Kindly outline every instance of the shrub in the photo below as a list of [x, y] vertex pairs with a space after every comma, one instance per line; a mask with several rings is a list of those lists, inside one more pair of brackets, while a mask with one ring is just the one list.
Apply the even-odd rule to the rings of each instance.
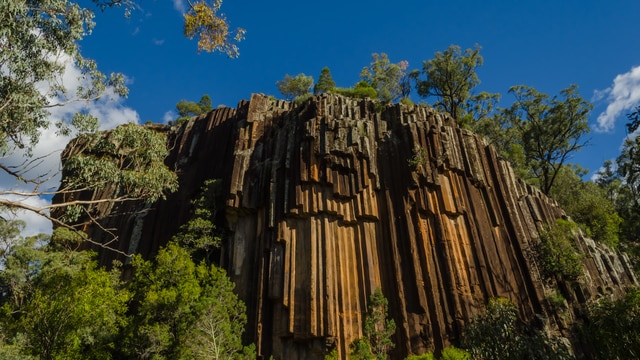
[[293, 101], [294, 103], [298, 105], [303, 103], [309, 99], [313, 96], [311, 93], [305, 93], [307, 94], [300, 95], [295, 97]]
[[362, 99], [366, 98], [377, 99], [377, 93], [375, 89], [371, 85], [364, 81], [360, 81], [360, 82], [356, 84], [353, 88], [337, 88], [333, 90], [334, 93], [346, 96], [352, 98], [357, 98]]
[[376, 289], [370, 296], [368, 310], [364, 325], [364, 332], [365, 338], [356, 340], [350, 344], [350, 356], [352, 359], [381, 360], [386, 359], [388, 352], [392, 350], [395, 345], [391, 338], [395, 332], [396, 326], [393, 319], [388, 319], [388, 301], [384, 296], [380, 289]]
[[285, 75], [284, 79], [277, 81], [276, 85], [281, 93], [284, 95], [286, 100], [292, 100], [296, 97], [310, 93], [310, 90], [313, 85], [313, 79], [311, 76], [307, 76], [303, 73], [301, 73], [293, 77], [288, 74]]
[[570, 217], [584, 229], [587, 235], [599, 242], [615, 248], [619, 241], [619, 236], [622, 219], [618, 214], [613, 201], [609, 198], [605, 189], [590, 181], [585, 182], [581, 179], [588, 172], [576, 165], [567, 165], [561, 169], [551, 190], [550, 195], [555, 198]]
[[572, 358], [566, 346], [557, 339], [553, 339], [538, 331], [525, 329], [517, 317], [517, 309], [515, 304], [504, 298], [493, 298], [489, 303], [484, 314], [476, 316], [463, 332], [463, 346], [474, 359], [485, 360], [501, 360], [546, 359], [563, 360]]
[[338, 353], [336, 348], [333, 348], [329, 353], [325, 355], [324, 360], [338, 360]]
[[557, 276], [565, 280], [574, 281], [582, 274], [582, 265], [583, 255], [579, 253], [575, 247], [573, 238], [574, 234], [577, 230], [577, 225], [569, 221], [561, 219], [557, 219], [555, 224], [540, 232], [540, 243], [538, 246], [538, 258], [542, 269], [543, 275], [550, 278]]
[[[453, 346], [444, 348], [439, 359], [440, 360], [471, 360], [471, 354], [464, 350], [456, 348]], [[411, 355], [404, 360], [436, 360], [436, 357], [431, 353], [425, 353], [427, 354], [415, 355]]]
[[464, 350], [456, 348], [452, 346], [451, 346], [444, 349], [443, 350], [441, 355], [440, 360], [471, 360], [471, 354]]
[[426, 164], [427, 158], [427, 151], [423, 147], [419, 146], [414, 149], [412, 158], [408, 159], [407, 162], [410, 168], [415, 169], [420, 165], [422, 165]]
[[405, 360], [436, 360], [436, 359], [432, 353], [425, 353], [427, 354], [415, 355], [411, 355], [405, 358]]
[[409, 98], [405, 97], [400, 100], [400, 103], [406, 106], [412, 106], [416, 104]]
[[563, 308], [565, 303], [565, 299], [563, 295], [558, 291], [556, 290], [554, 293], [546, 297], [546, 299], [549, 303], [551, 306], [553, 310], [559, 310]]
[[591, 350], [589, 355], [596, 359], [637, 359], [640, 355], [640, 290], [634, 289], [626, 294], [624, 298], [614, 301], [607, 299], [603, 299], [593, 305], [589, 308], [587, 321], [580, 331], [583, 341]]

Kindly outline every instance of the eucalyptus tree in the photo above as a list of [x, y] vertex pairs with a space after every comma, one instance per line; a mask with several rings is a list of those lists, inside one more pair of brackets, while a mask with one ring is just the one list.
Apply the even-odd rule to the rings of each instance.
[[615, 180], [607, 189], [612, 192], [618, 213], [622, 217], [623, 221], [621, 227], [621, 237], [628, 252], [632, 255], [636, 268], [640, 267], [640, 176], [638, 172], [640, 169], [640, 137], [625, 139], [621, 153], [616, 160], [617, 167]]
[[[82, 55], [79, 42], [90, 34], [95, 24], [91, 2], [78, 2], [70, 0], [28, 1], [0, 1], [0, 172], [3, 178], [13, 179], [13, 186], [0, 188], [0, 210], [7, 211], [27, 210], [51, 220], [59, 226], [65, 226], [82, 213], [93, 220], [99, 220], [87, 208], [97, 202], [124, 201], [143, 198], [153, 200], [176, 188], [177, 182], [163, 162], [157, 159], [162, 153], [152, 154], [164, 140], [163, 135], [146, 128], [135, 130], [128, 126], [121, 130], [116, 130], [105, 138], [120, 142], [111, 142], [89, 137], [99, 129], [98, 120], [86, 111], [80, 111], [70, 118], [51, 123], [50, 116], [52, 109], [78, 102], [94, 102], [109, 94], [127, 96], [124, 75], [115, 73], [107, 75], [100, 71], [95, 61], [86, 58]], [[244, 29], [231, 31], [226, 19], [217, 13], [221, 5], [221, 0], [189, 2], [184, 17], [184, 33], [188, 38], [198, 37], [198, 51], [221, 51], [232, 57], [239, 55], [235, 43], [244, 37]], [[58, 134], [81, 136], [84, 145], [95, 156], [81, 156], [75, 152], [66, 154], [69, 165], [63, 170], [76, 177], [57, 190], [48, 185], [58, 171], [43, 170], [37, 166], [47, 160], [33, 151], [44, 131], [54, 127]], [[113, 185], [118, 189], [110, 199], [92, 200], [70, 195], [82, 191], [100, 190], [115, 179], [119, 182]], [[94, 7], [101, 10], [113, 7], [124, 7], [126, 16], [138, 6], [130, 0], [92, 0]], [[37, 206], [30, 200], [41, 196], [62, 199], [58, 204]], [[126, 144], [135, 145], [136, 154], [129, 158], [138, 162], [118, 163], [123, 151], [132, 147]], [[49, 215], [69, 206], [74, 213], [65, 220]], [[152, 145], [137, 144], [131, 136], [149, 140]], [[69, 80], [69, 68], [77, 69], [77, 78]], [[106, 149], [112, 156], [99, 157], [96, 152]], [[90, 184], [81, 184], [79, 179], [91, 179]], [[78, 85], [71, 88], [67, 87], [70, 81]]]
[[196, 265], [188, 251], [172, 241], [159, 251], [154, 260], [144, 260], [137, 255], [134, 259], [133, 264], [135, 275], [130, 286], [133, 296], [131, 304], [134, 311], [127, 329], [121, 342], [122, 348], [118, 350], [125, 358], [186, 358], [209, 359], [255, 358], [252, 347], [243, 346], [241, 338], [247, 320], [245, 304], [233, 293], [234, 285], [223, 270], [213, 265], [208, 265], [203, 261]]
[[403, 80], [405, 77], [408, 64], [405, 60], [397, 64], [391, 63], [386, 53], [374, 53], [372, 56], [372, 61], [369, 66], [365, 67], [361, 72], [360, 77], [375, 89], [379, 100], [388, 103], [397, 100], [405, 94], [405, 89], [403, 85]]
[[546, 94], [538, 92], [535, 88], [519, 85], [512, 88], [508, 91], [515, 96], [516, 100], [512, 106], [504, 111], [512, 126], [517, 129], [523, 149], [527, 168], [545, 194], [549, 194], [560, 171], [569, 158], [589, 143], [584, 137], [589, 133], [588, 116], [593, 106], [579, 95], [576, 84], [560, 91], [560, 97], [556, 96], [551, 98]]
[[119, 272], [99, 268], [90, 251], [79, 252], [74, 250], [81, 238], [78, 234], [59, 227], [49, 243], [42, 236], [25, 238], [19, 235], [23, 223], [0, 219], [0, 236], [5, 244], [9, 244], [4, 251], [0, 276], [0, 356], [24, 359], [69, 359], [110, 358], [110, 354], [116, 346], [115, 339], [126, 323], [127, 302], [130, 294], [121, 284]]
[[276, 82], [276, 85], [281, 93], [285, 98], [287, 100], [293, 100], [297, 97], [304, 96], [310, 94], [310, 90], [313, 85], [313, 77], [305, 75], [304, 73], [300, 73], [299, 75], [293, 76], [286, 74], [284, 78]]
[[634, 111], [628, 114], [627, 117], [629, 121], [626, 125], [628, 132], [631, 133], [635, 132], [640, 126], [640, 105], [635, 107]]
[[176, 104], [176, 108], [179, 117], [176, 120], [176, 124], [187, 120], [191, 117], [207, 113], [212, 110], [212, 102], [210, 97], [208, 94], [204, 94], [198, 102], [189, 101], [185, 100], [181, 100]]
[[622, 220], [618, 213], [611, 191], [612, 180], [601, 178], [599, 183], [581, 180], [589, 172], [577, 165], [571, 164], [565, 164], [559, 172], [551, 189], [550, 194], [574, 221], [580, 225], [587, 235], [602, 243], [615, 247], [619, 241], [620, 227]]
[[411, 72], [411, 76], [415, 81], [418, 94], [422, 97], [436, 97], [434, 107], [439, 110], [448, 113], [461, 124], [467, 124], [473, 126], [473, 120], [482, 120], [490, 114], [500, 97], [499, 95], [483, 92], [474, 95], [473, 89], [481, 83], [475, 69], [483, 65], [483, 58], [480, 54], [480, 48], [477, 44], [475, 49], [466, 49], [463, 53], [458, 45], [452, 45], [443, 52], [436, 52], [433, 59], [423, 62], [422, 71], [415, 70]]
[[388, 301], [379, 288], [370, 295], [368, 309], [365, 319], [363, 328], [364, 338], [357, 339], [350, 344], [350, 356], [355, 359], [378, 360], [383, 360], [388, 358], [390, 352], [395, 346], [392, 338], [396, 330], [396, 325], [393, 319], [388, 319]]

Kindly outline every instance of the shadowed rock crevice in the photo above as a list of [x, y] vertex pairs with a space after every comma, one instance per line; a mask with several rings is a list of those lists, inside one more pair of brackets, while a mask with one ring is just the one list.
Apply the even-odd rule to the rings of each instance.
[[[575, 284], [559, 284], [543, 279], [534, 255], [539, 229], [565, 215], [555, 202], [515, 177], [513, 170], [484, 139], [458, 127], [452, 119], [423, 106], [388, 105], [382, 108], [368, 100], [355, 100], [325, 93], [299, 105], [255, 95], [236, 109], [223, 108], [193, 119], [170, 133], [171, 154], [167, 161], [180, 175], [180, 190], [142, 215], [112, 218], [109, 226], [120, 229], [119, 249], [153, 255], [189, 217], [189, 201], [207, 178], [223, 179], [228, 236], [219, 259], [237, 285], [235, 289], [248, 306], [247, 340], [255, 341], [260, 355], [286, 359], [321, 359], [331, 346], [344, 358], [351, 342], [361, 336], [369, 295], [379, 287], [390, 302], [390, 314], [398, 324], [393, 358], [440, 349], [459, 340], [462, 328], [493, 297], [505, 297], [517, 303], [522, 320], [545, 319], [549, 330], [569, 336], [565, 321], [550, 310], [545, 298], [560, 286], [570, 304], [569, 323], [576, 315], [577, 305], [602, 296], [619, 296], [627, 285], [637, 284], [626, 258], [583, 236], [576, 236], [576, 244], [585, 254], [585, 275]], [[114, 254], [102, 253], [102, 261], [107, 264]]]

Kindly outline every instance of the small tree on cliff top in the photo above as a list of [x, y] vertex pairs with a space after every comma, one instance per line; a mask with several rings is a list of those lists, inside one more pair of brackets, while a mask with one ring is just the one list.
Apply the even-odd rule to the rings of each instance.
[[379, 100], [383, 102], [391, 102], [396, 100], [404, 94], [403, 80], [406, 74], [406, 68], [409, 64], [405, 61], [395, 64], [391, 63], [387, 54], [383, 53], [379, 54], [375, 53], [372, 56], [372, 60], [371, 64], [363, 69], [360, 75], [361, 79], [365, 81], [375, 89]]
[[185, 100], [181, 100], [176, 104], [176, 108], [179, 117], [176, 119], [176, 123], [180, 123], [189, 119], [189, 118], [210, 112], [212, 109], [212, 103], [211, 99], [208, 94], [204, 94], [198, 102], [189, 101]]
[[447, 112], [462, 125], [468, 124], [472, 125], [474, 120], [482, 120], [493, 111], [494, 106], [500, 96], [484, 92], [474, 95], [473, 90], [480, 82], [475, 69], [482, 65], [484, 59], [480, 54], [480, 47], [476, 45], [475, 49], [466, 49], [463, 54], [458, 45], [452, 45], [443, 52], [436, 52], [434, 58], [423, 62], [422, 73], [426, 78], [420, 79], [420, 71], [415, 70], [409, 75], [416, 80], [416, 88], [420, 97], [436, 97], [434, 107], [441, 111]]
[[520, 134], [525, 157], [526, 164], [534, 178], [538, 180], [539, 186], [543, 193], [549, 194], [557, 176], [568, 159], [588, 143], [583, 137], [589, 133], [588, 116], [593, 106], [579, 95], [576, 85], [572, 85], [560, 92], [561, 97], [551, 97], [527, 86], [521, 85], [512, 87], [509, 92], [515, 95], [516, 101], [511, 108], [506, 110], [511, 122]]
[[333, 79], [329, 68], [325, 66], [322, 70], [317, 82], [314, 87], [314, 94], [319, 94], [323, 93], [332, 92], [336, 87], [335, 81]]
[[313, 79], [311, 76], [307, 76], [303, 73], [301, 73], [293, 77], [288, 74], [285, 75], [284, 79], [277, 81], [276, 85], [286, 100], [292, 100], [297, 97], [306, 95], [310, 93], [310, 90], [313, 85]]
[[453, 44], [445, 52], [435, 52], [435, 58], [428, 61], [424, 61], [422, 73], [427, 77], [423, 80], [418, 79], [419, 73], [414, 71], [413, 75], [416, 79], [416, 87], [419, 95], [423, 97], [435, 96], [437, 100], [434, 105], [436, 109], [447, 112], [457, 121], [463, 114], [466, 101], [470, 98], [472, 89], [480, 83], [475, 69], [482, 65], [483, 59], [479, 47], [465, 50], [463, 55], [459, 46]]

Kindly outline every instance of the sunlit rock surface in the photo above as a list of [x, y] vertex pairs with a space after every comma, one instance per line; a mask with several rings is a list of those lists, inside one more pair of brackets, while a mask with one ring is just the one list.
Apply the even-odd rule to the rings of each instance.
[[[222, 179], [228, 238], [221, 251], [220, 262], [227, 270], [248, 308], [247, 340], [255, 341], [260, 355], [282, 359], [320, 359], [334, 346], [345, 359], [351, 340], [361, 337], [368, 296], [378, 287], [390, 301], [390, 313], [397, 325], [393, 358], [401, 359], [410, 354], [436, 350], [458, 341], [463, 327], [493, 297], [506, 297], [518, 305], [521, 318], [546, 327], [553, 335], [570, 337], [570, 327], [581, 305], [603, 296], [619, 296], [628, 285], [637, 284], [626, 258], [578, 234], [576, 244], [585, 254], [585, 273], [576, 284], [543, 280], [534, 255], [540, 228], [565, 215], [555, 202], [516, 178], [510, 166], [484, 139], [460, 128], [449, 117], [422, 106], [390, 105], [383, 107], [372, 102], [324, 94], [298, 105], [255, 94], [236, 109], [220, 108], [169, 131], [171, 154], [166, 162], [180, 174], [180, 191], [140, 213], [113, 217], [104, 226], [118, 229], [119, 239], [112, 245], [127, 253], [154, 254], [190, 216], [190, 202], [207, 178]], [[563, 314], [555, 314], [545, 299], [559, 288], [570, 306]], [[101, 261], [108, 264], [117, 254], [101, 250]], [[93, 235], [109, 237], [95, 228]]]

